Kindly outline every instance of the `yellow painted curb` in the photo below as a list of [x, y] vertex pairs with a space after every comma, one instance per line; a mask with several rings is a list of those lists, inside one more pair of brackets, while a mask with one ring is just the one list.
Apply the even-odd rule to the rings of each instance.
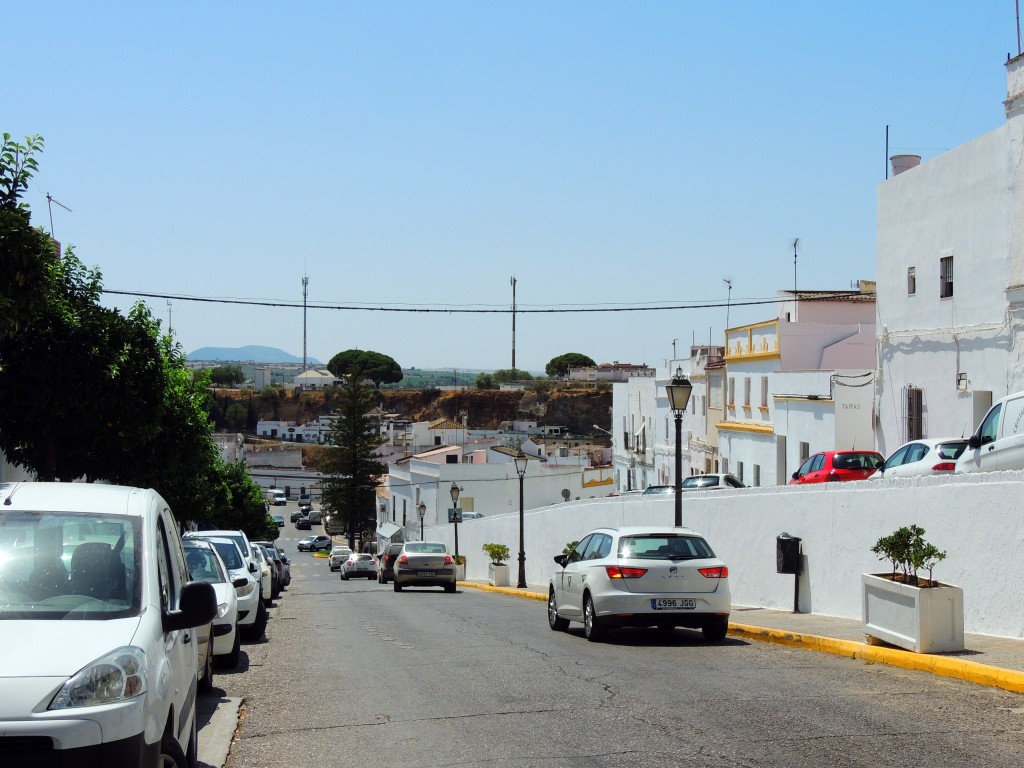
[[1018, 693], [1024, 693], [1024, 673], [952, 657], [916, 653], [900, 649], [766, 628], [730, 623], [729, 634], [756, 640], [791, 646], [797, 646], [821, 652], [913, 670], [921, 671]]
[[532, 592], [516, 588], [508, 587], [498, 587], [487, 584], [481, 584], [463, 581], [457, 583], [461, 586], [485, 591], [492, 592], [529, 599], [547, 602], [547, 594]]

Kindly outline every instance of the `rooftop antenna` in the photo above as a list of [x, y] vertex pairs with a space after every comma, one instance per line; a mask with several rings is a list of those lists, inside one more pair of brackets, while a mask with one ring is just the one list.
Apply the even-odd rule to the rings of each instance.
[[173, 331], [172, 324], [172, 303], [168, 298], [167, 302], [168, 316], [168, 331], [167, 335], [171, 336]]
[[514, 275], [511, 277], [512, 297], [512, 370], [516, 371], [515, 329], [516, 321], [516, 285], [517, 281]]
[[1017, 41], [1018, 49], [1018, 56], [1022, 55], [1021, 54], [1021, 42], [1020, 19], [1020, 5], [1019, 0], [1016, 0], [1015, 4], [1016, 16]]
[[303, 296], [303, 372], [307, 371], [307, 305], [308, 283], [308, 278], [305, 274], [302, 278]]
[[726, 328], [726, 332], [729, 327], [729, 318], [731, 302], [732, 277], [723, 278], [723, 281], [727, 287], [727, 307]]
[[72, 212], [72, 210], [48, 193], [47, 192], [46, 199], [47, 197], [50, 225], [50, 234], [51, 238], [55, 239], [52, 215], [52, 204], [55, 203], [62, 208], [69, 212]]
[[[798, 306], [799, 300], [797, 292], [797, 250], [800, 237], [794, 238], [792, 245], [794, 256], [794, 293], [795, 309], [798, 310]], [[798, 319], [796, 310], [794, 313], [794, 320]]]
[[676, 347], [677, 339], [673, 339], [672, 342], [673, 352], [673, 356], [672, 358], [674, 362], [676, 359]]

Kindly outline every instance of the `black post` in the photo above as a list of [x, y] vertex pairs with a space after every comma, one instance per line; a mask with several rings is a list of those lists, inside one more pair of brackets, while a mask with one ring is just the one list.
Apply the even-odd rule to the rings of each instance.
[[457, 561], [459, 555], [458, 536], [458, 524], [456, 521], [454, 524], [454, 553]]
[[675, 414], [675, 482], [674, 488], [675, 498], [675, 505], [674, 524], [677, 528], [682, 526], [681, 482], [682, 462], [682, 412], [678, 410]]
[[518, 559], [519, 563], [517, 588], [524, 589], [527, 587], [525, 572], [525, 558], [526, 560], [524, 545], [524, 493], [523, 489], [524, 479], [522, 473], [519, 478], [519, 554]]

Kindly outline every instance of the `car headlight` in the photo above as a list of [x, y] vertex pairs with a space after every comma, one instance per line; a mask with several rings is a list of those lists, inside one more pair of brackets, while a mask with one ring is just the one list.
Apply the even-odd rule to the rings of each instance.
[[91, 663], [69, 679], [51, 701], [47, 709], [56, 710], [110, 704], [144, 694], [147, 689], [145, 653], [141, 648], [128, 646], [117, 649]]
[[218, 618], [224, 618], [227, 613], [229, 609], [229, 606], [227, 602], [218, 604]]
[[250, 579], [244, 586], [236, 588], [236, 595], [239, 597], [245, 597], [251, 594], [255, 590], [256, 586], [256, 582]]

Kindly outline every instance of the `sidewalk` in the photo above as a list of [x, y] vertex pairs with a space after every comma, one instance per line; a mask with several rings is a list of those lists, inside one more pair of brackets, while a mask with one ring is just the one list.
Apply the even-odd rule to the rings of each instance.
[[[796, 613], [759, 608], [734, 606], [730, 619], [729, 636], [785, 645], [926, 672], [1024, 694], [1024, 639], [1003, 638], [976, 634], [965, 634], [965, 651], [939, 654], [919, 654], [882, 644], [867, 644], [860, 621], [816, 614]], [[493, 587], [482, 581], [461, 581], [460, 586], [512, 595], [517, 597], [546, 601], [547, 586], [530, 585], [524, 590], [507, 587]]]

